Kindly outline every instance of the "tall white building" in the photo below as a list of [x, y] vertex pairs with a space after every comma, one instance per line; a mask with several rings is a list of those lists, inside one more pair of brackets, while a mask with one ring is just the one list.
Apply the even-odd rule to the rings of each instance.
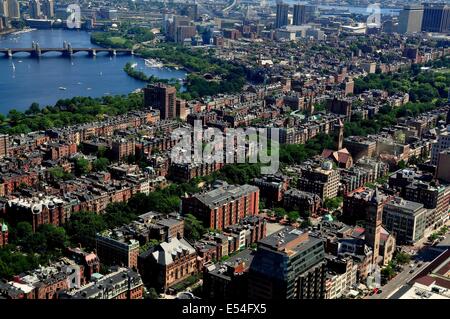
[[8, 4], [8, 17], [11, 18], [20, 18], [20, 9], [19, 2], [16, 0], [6, 0]]
[[450, 148], [450, 125], [447, 126], [447, 131], [438, 136], [437, 142], [432, 145], [431, 158], [431, 164], [433, 165], [437, 165], [438, 163], [439, 153], [449, 148]]
[[0, 0], [0, 18], [1, 16], [5, 17], [8, 17], [8, 4], [7, 0]]

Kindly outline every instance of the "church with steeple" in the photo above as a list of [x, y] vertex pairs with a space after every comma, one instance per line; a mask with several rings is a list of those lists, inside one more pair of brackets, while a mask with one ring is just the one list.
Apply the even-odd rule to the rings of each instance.
[[351, 155], [347, 149], [343, 148], [344, 134], [344, 124], [340, 118], [338, 123], [334, 124], [334, 130], [337, 136], [336, 141], [337, 150], [324, 149], [322, 153], [322, 157], [333, 161], [338, 167], [343, 168], [350, 168], [353, 164], [353, 159]]

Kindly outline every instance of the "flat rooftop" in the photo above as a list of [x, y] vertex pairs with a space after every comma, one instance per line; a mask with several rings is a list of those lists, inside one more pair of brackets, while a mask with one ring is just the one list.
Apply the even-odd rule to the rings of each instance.
[[195, 199], [196, 198], [209, 207], [213, 207], [224, 204], [237, 199], [243, 196], [259, 190], [258, 187], [246, 184], [239, 186], [231, 185], [224, 183], [218, 187], [208, 192], [194, 195]]

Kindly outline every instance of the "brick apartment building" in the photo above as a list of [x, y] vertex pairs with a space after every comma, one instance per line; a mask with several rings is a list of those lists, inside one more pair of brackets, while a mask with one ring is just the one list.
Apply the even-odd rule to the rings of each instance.
[[139, 248], [140, 246], [139, 241], [128, 237], [118, 230], [109, 231], [109, 230], [97, 234], [96, 239], [97, 254], [104, 264], [115, 266], [127, 267], [133, 269], [137, 269], [138, 264]]
[[8, 155], [9, 143], [9, 139], [8, 135], [0, 134], [0, 158], [7, 157]]
[[214, 185], [214, 189], [203, 193], [196, 194], [190, 197], [186, 197], [182, 199], [182, 210], [183, 214], [192, 214], [198, 217], [207, 227], [215, 229], [222, 230], [228, 226], [236, 224], [242, 219], [247, 216], [257, 215], [259, 211], [259, 191], [258, 187], [246, 184], [241, 186], [230, 185], [225, 182], [220, 181]]
[[7, 217], [13, 224], [22, 221], [26, 221], [31, 224], [34, 232], [40, 225], [47, 224], [52, 224], [56, 226], [60, 226], [65, 223], [68, 218], [68, 213], [64, 206], [64, 202], [60, 199], [55, 197], [36, 197], [32, 198], [16, 198], [9, 200], [6, 207]]
[[301, 172], [301, 176], [298, 180], [298, 184], [297, 186], [299, 190], [309, 192], [316, 194], [323, 200], [327, 198], [335, 198], [338, 194], [339, 188], [340, 176], [339, 171], [333, 168], [332, 163], [328, 161], [325, 161], [319, 165], [315, 164], [311, 166], [307, 165], [302, 168]]
[[117, 267], [113, 272], [101, 277], [101, 278], [84, 286], [79, 289], [61, 295], [60, 299], [120, 299], [122, 300], [126, 299], [130, 300], [139, 299], [143, 299], [144, 287], [141, 276], [136, 272], [130, 269]]
[[170, 167], [169, 172], [171, 179], [178, 181], [182, 181], [184, 182], [189, 181], [197, 177], [207, 176], [211, 174], [216, 171], [220, 170], [224, 165], [224, 163], [206, 163], [192, 164], [188, 163], [184, 164], [172, 163]]
[[125, 159], [129, 156], [131, 156], [135, 155], [135, 141], [130, 139], [125, 139], [121, 139], [113, 140], [112, 143], [111, 147], [111, 151], [113, 159], [117, 161], [121, 161]]
[[317, 215], [322, 205], [322, 201], [318, 195], [313, 193], [301, 191], [295, 188], [291, 188], [284, 193], [283, 207], [289, 210], [294, 210], [308, 212], [312, 215]]
[[151, 107], [159, 110], [160, 114], [160, 119], [162, 120], [180, 118], [186, 118], [186, 105], [185, 101], [176, 99], [176, 88], [172, 86], [166, 85], [162, 83], [158, 83], [153, 85], [148, 85], [148, 87], [144, 88], [144, 105], [147, 107]]
[[5, 223], [0, 223], [0, 248], [3, 247], [8, 244], [8, 238], [9, 234], [8, 227]]
[[268, 202], [273, 203], [278, 203], [282, 201], [284, 192], [286, 191], [289, 185], [289, 181], [288, 177], [280, 175], [270, 175], [268, 176], [263, 176], [260, 178], [256, 178], [252, 180], [252, 184], [256, 186], [260, 189], [260, 193], [261, 197], [265, 198]]
[[139, 269], [145, 283], [157, 288], [160, 291], [166, 292], [172, 286], [184, 280], [190, 276], [196, 274], [198, 271], [197, 254], [194, 248], [184, 239], [170, 238], [169, 240], [158, 245], [143, 253], [139, 257]]

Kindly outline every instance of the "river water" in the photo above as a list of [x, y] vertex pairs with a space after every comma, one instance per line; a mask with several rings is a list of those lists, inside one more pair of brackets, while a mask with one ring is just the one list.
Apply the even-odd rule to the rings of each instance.
[[[0, 113], [6, 114], [9, 110], [14, 109], [24, 111], [34, 102], [39, 103], [41, 107], [53, 104], [60, 99], [78, 96], [88, 96], [97, 97], [107, 95], [126, 94], [143, 87], [144, 83], [128, 76], [123, 70], [127, 62], [137, 63], [136, 69], [143, 71], [148, 75], [153, 75], [159, 78], [169, 79], [174, 78], [178, 79], [187, 77], [185, 71], [166, 68], [147, 68], [142, 58], [126, 55], [119, 55], [111, 57], [106, 53], [100, 53], [95, 57], [90, 57], [84, 52], [79, 52], [71, 58], [62, 57], [60, 53], [45, 53], [40, 59], [30, 57], [27, 53], [15, 53], [12, 59], [0, 55]], [[14, 35], [0, 36], [0, 48], [31, 48], [32, 42], [38, 42], [41, 48], [47, 47], [52, 48], [63, 47], [63, 41], [70, 42], [73, 48], [80, 47], [98, 47], [90, 42], [90, 34], [83, 31], [78, 31], [55, 29], [53, 30], [38, 30]]]

